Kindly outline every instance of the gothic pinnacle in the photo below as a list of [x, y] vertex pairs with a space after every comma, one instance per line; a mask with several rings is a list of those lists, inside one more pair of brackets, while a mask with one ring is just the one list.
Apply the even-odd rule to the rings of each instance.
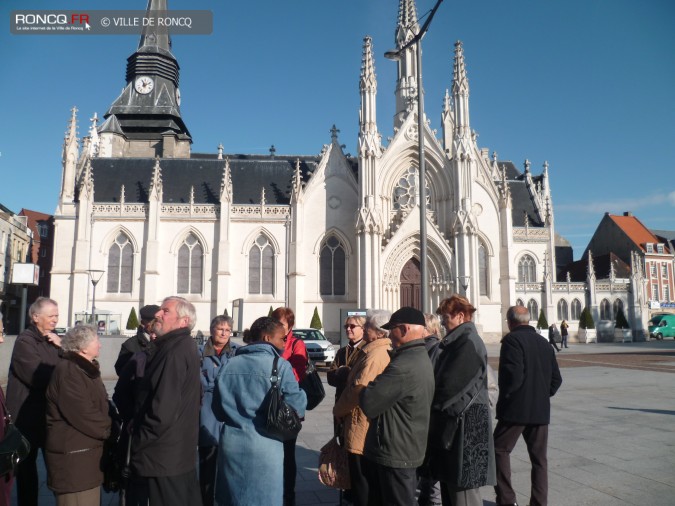
[[360, 81], [360, 88], [362, 91], [375, 89], [377, 85], [376, 78], [373, 55], [372, 54], [372, 40], [370, 36], [366, 36], [364, 39]]

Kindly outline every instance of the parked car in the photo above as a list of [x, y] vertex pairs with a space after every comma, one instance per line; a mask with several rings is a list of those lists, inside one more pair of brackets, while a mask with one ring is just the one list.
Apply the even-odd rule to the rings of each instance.
[[54, 330], [54, 331], [58, 336], [63, 337], [69, 329], [69, 327], [56, 327]]
[[666, 337], [670, 337], [675, 338], [675, 314], [657, 314], [649, 322], [648, 328], [650, 336], [658, 340], [660, 340]]
[[297, 329], [293, 328], [293, 335], [298, 338], [303, 340], [306, 346], [309, 357], [312, 361], [325, 363], [327, 365], [331, 364], [335, 359], [335, 355], [340, 346], [335, 345], [328, 341], [321, 331], [316, 329]]

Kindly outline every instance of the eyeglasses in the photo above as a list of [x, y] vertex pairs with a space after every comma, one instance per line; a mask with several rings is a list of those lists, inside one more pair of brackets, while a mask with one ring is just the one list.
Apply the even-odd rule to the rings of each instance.
[[361, 325], [349, 324], [345, 324], [344, 327], [345, 330], [353, 330], [358, 327], [362, 327]]

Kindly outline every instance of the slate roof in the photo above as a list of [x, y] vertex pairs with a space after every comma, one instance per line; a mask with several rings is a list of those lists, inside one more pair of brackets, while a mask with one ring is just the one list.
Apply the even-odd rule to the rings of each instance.
[[[618, 256], [613, 253], [609, 253], [603, 255], [593, 256], [593, 263], [595, 271], [596, 279], [609, 279], [610, 275], [610, 261], [614, 266], [616, 278], [629, 278], [631, 274], [630, 266], [621, 260]], [[563, 274], [560, 280], [565, 280], [565, 272], [570, 272], [571, 281], [576, 282], [586, 282], [587, 274], [588, 256], [579, 260], [571, 263], [561, 270]]]
[[[519, 171], [511, 161], [497, 162], [500, 170], [504, 169], [511, 194], [512, 206], [512, 216], [513, 226], [520, 227], [525, 226], [525, 213], [527, 212], [529, 222], [529, 226], [543, 227], [544, 223], [538, 217], [534, 203], [527, 188], [527, 184], [523, 173]], [[533, 175], [532, 178], [535, 184], [542, 181], [543, 177]]]
[[[223, 155], [229, 158], [233, 188], [233, 200], [235, 204], [260, 204], [261, 188], [265, 188], [266, 204], [289, 204], [296, 159], [300, 159], [300, 168], [303, 181], [307, 181], [318, 165], [320, 158], [316, 156], [282, 156], [240, 155]], [[226, 159], [218, 160], [215, 155], [194, 155], [188, 159], [160, 159], [164, 202], [185, 203], [190, 202], [190, 189], [194, 187], [194, 203], [199, 204], [218, 204]], [[98, 158], [91, 161], [94, 181], [94, 197], [96, 202], [119, 202], [121, 186], [125, 185], [125, 202], [130, 203], [146, 203], [148, 199], [155, 160], [151, 158]]]

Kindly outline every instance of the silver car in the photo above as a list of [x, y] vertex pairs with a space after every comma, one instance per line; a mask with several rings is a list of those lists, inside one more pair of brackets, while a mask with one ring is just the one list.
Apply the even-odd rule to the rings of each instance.
[[324, 363], [327, 365], [331, 364], [335, 359], [335, 355], [340, 346], [335, 345], [328, 341], [321, 331], [316, 329], [297, 329], [293, 328], [293, 335], [297, 338], [302, 339], [306, 346], [309, 357], [312, 361]]

